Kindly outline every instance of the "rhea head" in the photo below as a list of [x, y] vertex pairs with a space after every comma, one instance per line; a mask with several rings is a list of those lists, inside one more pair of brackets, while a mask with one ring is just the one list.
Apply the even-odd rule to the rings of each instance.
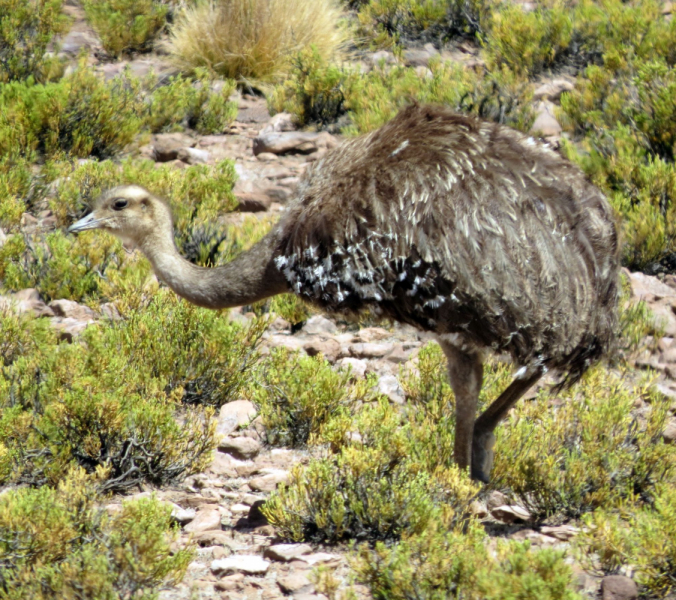
[[125, 185], [113, 188], [102, 194], [94, 203], [92, 212], [69, 227], [68, 232], [79, 232], [91, 229], [103, 229], [115, 235], [126, 243], [141, 247], [143, 243], [160, 235], [164, 237], [167, 233], [171, 234], [173, 229], [170, 209], [164, 202], [151, 194], [142, 187], [135, 185]]

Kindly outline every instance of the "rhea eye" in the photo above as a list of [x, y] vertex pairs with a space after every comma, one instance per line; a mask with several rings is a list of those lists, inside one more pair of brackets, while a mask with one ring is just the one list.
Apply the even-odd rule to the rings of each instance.
[[115, 210], [121, 210], [127, 207], [128, 203], [128, 201], [124, 199], [116, 199], [111, 207]]

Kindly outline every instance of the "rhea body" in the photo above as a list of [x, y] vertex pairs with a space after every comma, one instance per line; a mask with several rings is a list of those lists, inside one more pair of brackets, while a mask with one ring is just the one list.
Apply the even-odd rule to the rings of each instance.
[[[160, 279], [188, 301], [211, 308], [238, 306], [290, 291], [330, 312], [358, 313], [364, 309], [436, 334], [447, 357], [450, 380], [456, 399], [455, 461], [463, 468], [470, 467], [473, 478], [487, 481], [493, 461], [493, 431], [517, 400], [549, 369], [560, 369], [566, 382], [573, 382], [608, 349], [615, 331], [619, 261], [618, 238], [613, 211], [603, 195], [579, 169], [542, 144], [511, 129], [434, 106], [413, 105], [375, 132], [348, 141], [312, 165], [298, 186], [297, 197], [271, 232], [257, 245], [228, 264], [214, 268], [199, 268], [181, 257], [174, 243], [171, 212], [165, 203], [137, 185], [112, 189], [98, 200], [91, 214], [70, 227], [74, 231], [100, 227], [139, 247], [148, 258]], [[477, 418], [476, 413], [486, 352], [508, 353], [519, 368], [513, 383]]]

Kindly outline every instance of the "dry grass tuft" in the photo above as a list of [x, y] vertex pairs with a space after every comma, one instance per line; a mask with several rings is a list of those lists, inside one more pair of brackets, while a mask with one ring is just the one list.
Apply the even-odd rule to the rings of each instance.
[[199, 67], [204, 67], [227, 78], [270, 81], [275, 75], [286, 72], [292, 58], [307, 47], [314, 46], [320, 55], [327, 59], [333, 58], [340, 53], [348, 38], [347, 28], [341, 24], [344, 14], [337, 0], [198, 0], [194, 5], [186, 7], [178, 14], [167, 45], [178, 67], [189, 73]]

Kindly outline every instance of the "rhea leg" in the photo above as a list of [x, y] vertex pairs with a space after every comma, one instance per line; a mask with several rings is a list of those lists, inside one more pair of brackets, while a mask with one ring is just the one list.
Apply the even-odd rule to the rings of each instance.
[[516, 403], [543, 374], [545, 369], [541, 366], [524, 367], [522, 372], [518, 373], [515, 379], [491, 405], [475, 420], [473, 437], [471, 473], [472, 478], [487, 483], [489, 479], [494, 457], [493, 447], [495, 442], [494, 430], [501, 421], [505, 418], [509, 411]]
[[462, 470], [471, 466], [472, 460], [472, 444], [478, 398], [481, 389], [483, 376], [483, 364], [479, 353], [464, 351], [441, 339], [440, 344], [447, 358], [450, 382], [455, 396], [456, 427], [455, 431], [454, 454], [455, 461]]

